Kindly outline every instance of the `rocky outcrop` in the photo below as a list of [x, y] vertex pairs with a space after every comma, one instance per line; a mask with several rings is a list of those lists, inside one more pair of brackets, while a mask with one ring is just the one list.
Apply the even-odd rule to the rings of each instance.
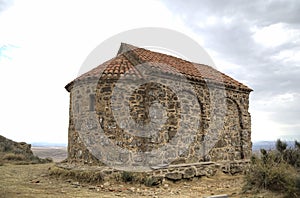
[[0, 160], [3, 162], [15, 162], [30, 163], [41, 163], [50, 162], [53, 160], [49, 159], [41, 159], [33, 154], [32, 150], [31, 149], [31, 144], [27, 144], [26, 142], [16, 142], [6, 138], [5, 137], [0, 135]]
[[24, 142], [16, 142], [6, 138], [5, 137], [0, 135], [0, 151], [2, 154], [5, 153], [9, 153], [22, 154], [29, 157], [32, 156], [33, 156], [33, 154], [31, 150], [31, 145]]

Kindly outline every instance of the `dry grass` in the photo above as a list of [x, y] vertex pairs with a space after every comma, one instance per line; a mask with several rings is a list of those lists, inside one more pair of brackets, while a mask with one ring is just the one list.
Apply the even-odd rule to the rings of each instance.
[[[246, 197], [250, 198], [267, 197], [282, 197], [283, 195], [266, 191], [247, 193], [242, 193], [242, 188], [244, 180], [244, 175], [230, 176], [220, 173], [210, 178], [196, 178], [192, 180], [185, 180], [176, 182], [157, 180], [152, 178], [146, 177], [142, 174], [134, 174], [126, 172], [120, 174], [111, 180], [107, 181], [102, 181], [102, 176], [100, 172], [86, 170], [82, 171], [76, 170], [68, 170], [56, 167], [54, 163], [42, 164], [17, 165], [4, 163], [0, 161], [0, 197], [62, 197], [66, 198], [81, 197], [100, 197], [104, 198], [119, 197], [124, 197], [128, 198], [137, 197], [183, 198], [197, 197], [202, 197], [215, 194], [228, 194], [230, 198]], [[40, 153], [39, 156], [52, 157], [52, 148], [48, 150], [44, 149], [45, 153]], [[158, 183], [162, 182], [162, 185], [155, 185]], [[7, 157], [14, 159], [19, 157]], [[23, 161], [14, 161], [20, 163]]]
[[49, 172], [50, 176], [57, 177], [64, 179], [71, 179], [82, 182], [91, 183], [101, 183], [103, 180], [103, 175], [100, 171], [82, 170], [68, 170], [54, 166], [52, 166], [49, 170]]
[[33, 156], [33, 155], [29, 157], [24, 155], [24, 154], [9, 153], [5, 153], [1, 156], [0, 157], [0, 165], [9, 164], [21, 165], [36, 164], [50, 163], [54, 161], [50, 158], [48, 158], [42, 159], [36, 156]]
[[[81, 173], [77, 172], [67, 173], [59, 169], [54, 168], [54, 164], [48, 164], [22, 165], [16, 165], [6, 164], [0, 167], [0, 197], [56, 197], [54, 198], [61, 197], [67, 198], [76, 197], [100, 197], [104, 198], [117, 197], [124, 197], [128, 198], [137, 197], [147, 197], [174, 198], [204, 197], [205, 196], [215, 194], [228, 194], [230, 198], [245, 197], [281, 197], [283, 196], [265, 191], [255, 194], [241, 194], [244, 176], [230, 176], [220, 173], [214, 177], [208, 178], [195, 179], [190, 181], [186, 180], [177, 182], [164, 181], [163, 184], [155, 187], [149, 187], [139, 184], [130, 182], [126, 183], [119, 181], [110, 181], [108, 186], [103, 185], [108, 181], [102, 182], [96, 182], [93, 184], [82, 181], [82, 178], [93, 177], [95, 182], [99, 177], [97, 173], [93, 176], [92, 172]], [[48, 174], [52, 172], [59, 175], [59, 177], [53, 177]], [[73, 175], [73, 179], [68, 176]]]
[[66, 182], [63, 180], [58, 180], [48, 177], [48, 169], [54, 165], [52, 164], [46, 164], [24, 165], [18, 165], [6, 164], [0, 167], [0, 197], [10, 198], [11, 197], [26, 197], [24, 198], [33, 197], [63, 197], [67, 198], [78, 197], [99, 197], [99, 193], [91, 191], [87, 188], [74, 188], [71, 184]]
[[20, 154], [10, 153], [6, 153], [2, 158], [2, 160], [13, 161], [25, 161], [26, 159], [26, 157], [24, 155]]

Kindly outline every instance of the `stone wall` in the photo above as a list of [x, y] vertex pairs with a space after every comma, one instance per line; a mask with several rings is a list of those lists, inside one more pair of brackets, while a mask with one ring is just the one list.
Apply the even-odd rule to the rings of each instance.
[[[251, 155], [251, 124], [249, 110], [249, 93], [219, 85], [188, 81], [178, 82], [168, 76], [146, 83], [140, 78], [130, 78], [118, 80], [102, 79], [95, 79], [91, 78], [74, 83], [70, 92], [70, 110], [68, 156], [69, 162], [80, 162], [90, 164], [103, 164], [95, 157], [104, 156], [102, 152], [110, 152], [101, 150], [97, 151], [97, 144], [105, 145], [109, 140], [122, 149], [142, 154], [118, 153], [107, 160], [113, 161], [122, 158], [121, 162], [132, 164], [136, 163], [142, 165], [148, 153], [163, 148], [170, 151], [164, 153], [165, 156], [160, 156], [163, 160], [159, 162], [154, 160], [153, 164], [165, 164], [169, 162], [173, 164], [195, 163], [206, 161], [229, 161], [249, 159]], [[179, 147], [165, 146], [175, 144], [176, 136], [180, 136]], [[153, 123], [152, 120], [163, 120], [163, 123]], [[99, 133], [100, 127], [104, 133]], [[108, 138], [103, 140], [103, 134]], [[127, 108], [128, 113], [123, 110]], [[92, 149], [94, 153], [89, 152]]]
[[[232, 162], [224, 162], [220, 163], [212, 162], [203, 162], [187, 164], [172, 165], [165, 167], [156, 167], [150, 170], [143, 172], [131, 172], [129, 175], [135, 178], [136, 182], [140, 182], [144, 183], [148, 180], [156, 184], [154, 185], [159, 185], [164, 180], [178, 181], [179, 180], [190, 180], [194, 178], [209, 177], [214, 176], [218, 172], [222, 172], [229, 175], [244, 174], [249, 170], [250, 160], [239, 160]], [[81, 165], [66, 163], [61, 163], [55, 165], [58, 167], [69, 171], [88, 172], [92, 171], [96, 175], [101, 175], [104, 182], [114, 180], [119, 180], [120, 176], [125, 172], [118, 170], [105, 166], [91, 166]]]

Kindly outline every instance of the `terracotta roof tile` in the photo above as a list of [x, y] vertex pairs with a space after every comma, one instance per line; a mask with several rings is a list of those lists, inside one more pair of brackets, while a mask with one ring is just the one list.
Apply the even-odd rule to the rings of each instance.
[[245, 85], [239, 82], [219, 71], [210, 66], [205, 65], [197, 63], [193, 63], [179, 58], [164, 54], [148, 50], [123, 43], [122, 43], [116, 57], [110, 60], [105, 62], [86, 73], [80, 76], [66, 86], [66, 89], [69, 90], [69, 86], [75, 81], [84, 79], [90, 77], [105, 78], [114, 79], [118, 79], [124, 75], [131, 75], [138, 78], [143, 78], [142, 74], [135, 68], [136, 65], [145, 63], [149, 66], [162, 72], [174, 75], [183, 75], [187, 78], [194, 81], [208, 81], [219, 84], [223, 84], [228, 87], [234, 88], [247, 91], [253, 91]]

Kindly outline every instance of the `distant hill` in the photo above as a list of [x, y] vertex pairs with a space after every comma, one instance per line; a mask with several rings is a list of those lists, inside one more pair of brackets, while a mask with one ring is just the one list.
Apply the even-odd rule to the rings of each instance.
[[[276, 141], [256, 141], [258, 142], [253, 142], [252, 149], [254, 151], [259, 151], [261, 149], [269, 150], [273, 150], [276, 148], [275, 144], [276, 146]], [[284, 141], [287, 143], [288, 147], [294, 147], [294, 141]]]
[[41, 142], [33, 142], [31, 143], [32, 147], [67, 147], [67, 143], [57, 143]]

